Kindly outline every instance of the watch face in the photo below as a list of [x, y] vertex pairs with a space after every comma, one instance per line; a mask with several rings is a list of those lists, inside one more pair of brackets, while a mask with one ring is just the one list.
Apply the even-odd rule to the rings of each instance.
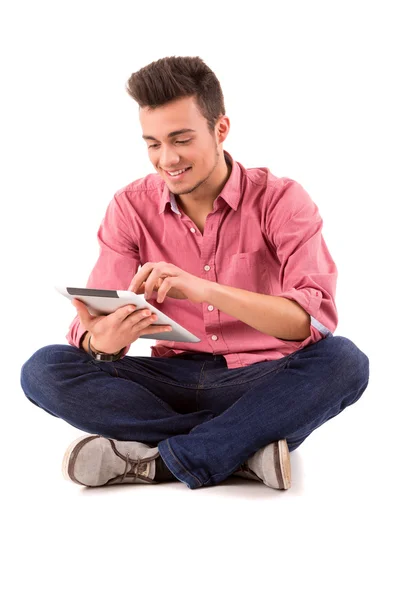
[[98, 360], [105, 362], [111, 362], [113, 360], [112, 355], [101, 354], [97, 354]]
[[119, 358], [120, 354], [119, 352], [116, 354], [97, 353], [99, 352], [95, 353], [94, 352], [94, 356], [97, 360], [105, 362], [111, 362], [116, 360]]

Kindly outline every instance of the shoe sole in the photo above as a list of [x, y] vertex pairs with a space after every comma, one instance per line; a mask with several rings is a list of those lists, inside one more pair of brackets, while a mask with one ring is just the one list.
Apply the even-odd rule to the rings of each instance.
[[74, 440], [68, 447], [64, 454], [62, 465], [62, 473], [64, 478], [75, 483], [79, 483], [69, 472], [70, 459], [74, 452], [76, 448], [80, 443], [80, 441], [93, 439], [99, 437], [98, 435], [91, 436], [87, 434]]
[[[281, 485], [280, 489], [289, 489], [291, 486], [291, 472], [290, 455], [286, 439], [277, 441], [277, 457], [275, 454], [275, 460], [279, 465], [279, 473], [281, 477], [279, 482]], [[277, 470], [278, 473], [278, 467]]]

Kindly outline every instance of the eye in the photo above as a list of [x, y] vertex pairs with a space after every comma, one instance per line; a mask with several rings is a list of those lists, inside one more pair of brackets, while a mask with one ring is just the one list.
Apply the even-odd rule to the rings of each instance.
[[[178, 144], [183, 144], [187, 143], [191, 141], [191, 139], [187, 139], [189, 140], [177, 141], [175, 142]], [[153, 144], [148, 147], [148, 149], [157, 147], [160, 145], [156, 144]]]

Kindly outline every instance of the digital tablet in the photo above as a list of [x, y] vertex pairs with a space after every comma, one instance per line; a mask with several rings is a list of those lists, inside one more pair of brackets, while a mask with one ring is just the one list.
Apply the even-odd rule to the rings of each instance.
[[150, 327], [157, 325], [170, 325], [173, 330], [139, 336], [140, 338], [162, 340], [189, 342], [200, 342], [200, 339], [144, 299], [144, 295], [124, 290], [107, 290], [91, 288], [79, 288], [56, 285], [55, 289], [64, 296], [71, 300], [77, 299], [83, 302], [86, 306], [90, 314], [97, 316], [110, 314], [120, 307], [130, 304], [134, 304], [137, 310], [148, 308], [159, 317], [157, 321], [149, 326]]

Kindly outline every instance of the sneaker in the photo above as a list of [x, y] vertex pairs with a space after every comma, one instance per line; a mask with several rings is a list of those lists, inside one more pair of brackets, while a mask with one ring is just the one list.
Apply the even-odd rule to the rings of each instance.
[[64, 478], [78, 484], [90, 487], [124, 483], [159, 483], [155, 480], [156, 466], [156, 459], [160, 456], [157, 447], [151, 447], [140, 442], [128, 441], [122, 441], [106, 438], [99, 435], [84, 435], [72, 442], [64, 454], [62, 466], [62, 471]]
[[276, 489], [289, 489], [291, 486], [291, 470], [289, 450], [286, 440], [284, 439], [272, 443], [259, 450], [246, 461], [233, 475], [262, 482], [267, 486]]

